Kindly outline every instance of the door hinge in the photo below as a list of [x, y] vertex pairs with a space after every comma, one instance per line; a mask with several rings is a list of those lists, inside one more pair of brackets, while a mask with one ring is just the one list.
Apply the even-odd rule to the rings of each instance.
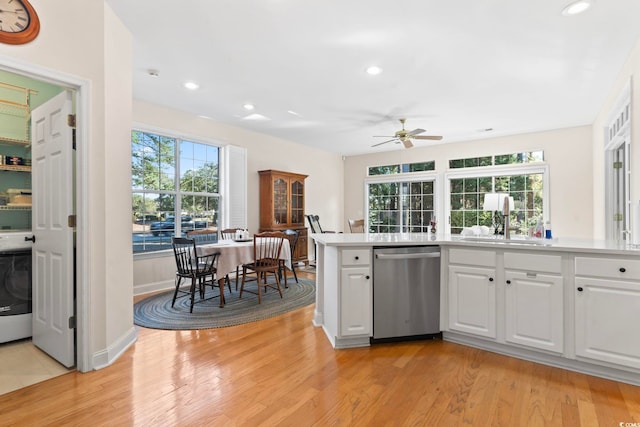
[[69, 114], [67, 117], [67, 123], [69, 127], [75, 128], [76, 126], [76, 115], [74, 114]]
[[613, 164], [613, 168], [616, 169], [621, 169], [623, 167], [623, 163], [621, 162], [614, 162]]
[[616, 221], [623, 221], [623, 214], [617, 213], [613, 215], [613, 220]]
[[76, 316], [70, 316], [69, 319], [68, 323], [69, 325], [69, 329], [74, 329], [77, 327], [76, 324]]
[[73, 228], [77, 227], [76, 226], [76, 215], [74, 214], [68, 216], [68, 227]]

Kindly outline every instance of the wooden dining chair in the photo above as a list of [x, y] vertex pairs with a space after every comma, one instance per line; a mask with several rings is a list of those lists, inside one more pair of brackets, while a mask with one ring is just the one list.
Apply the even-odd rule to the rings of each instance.
[[[202, 244], [217, 243], [218, 239], [217, 231], [210, 229], [198, 229], [196, 230], [191, 230], [186, 233], [187, 238], [191, 238], [198, 244]], [[232, 292], [231, 287], [231, 280], [227, 274], [225, 277], [225, 282], [228, 286], [230, 294]], [[236, 291], [237, 289], [237, 278], [236, 280]], [[236, 275], [238, 272], [237, 268]]]
[[[224, 229], [220, 231], [220, 238], [223, 240], [231, 240], [235, 239], [235, 237], [236, 231], [243, 230], [240, 228], [227, 228], [229, 229]], [[238, 289], [238, 284], [240, 276], [239, 271], [240, 266], [236, 266], [235, 282], [235, 286], [236, 292]], [[230, 281], [228, 274], [225, 279]]]
[[[298, 280], [295, 268], [296, 264], [293, 260], [299, 236], [298, 230], [288, 229], [283, 232], [285, 236], [289, 241], [291, 257], [291, 270], [293, 273], [296, 283], [299, 283]], [[287, 273], [286, 262], [282, 258], [280, 261], [280, 270], [285, 278], [285, 288], [288, 288], [286, 277]]]
[[364, 233], [364, 219], [360, 219], [356, 220], [352, 219], [349, 219], [348, 222], [351, 233]]
[[[262, 288], [265, 288], [265, 292], [270, 287], [278, 290], [281, 299], [283, 295], [280, 285], [279, 271], [280, 267], [280, 254], [284, 239], [284, 234], [280, 232], [267, 232], [254, 234], [253, 251], [254, 251], [253, 262], [242, 265], [242, 279], [239, 298], [242, 298], [242, 294], [244, 290], [246, 282], [256, 281], [257, 287], [257, 292], [246, 290], [248, 292], [257, 294], [259, 303], [261, 303], [262, 295]], [[275, 282], [270, 282], [266, 279], [269, 273], [273, 274]], [[255, 278], [249, 278], [251, 274], [255, 275]]]
[[[195, 302], [196, 287], [200, 295], [200, 302], [205, 300], [205, 286], [210, 283], [212, 288], [219, 287], [219, 291], [220, 307], [224, 307], [224, 285], [220, 286], [217, 280], [215, 280], [217, 260], [220, 253], [218, 252], [206, 255], [198, 256], [196, 246], [195, 240], [187, 238], [175, 237], [171, 239], [177, 270], [175, 288], [172, 304], [173, 308], [179, 293], [190, 296], [190, 313], [192, 313]], [[182, 279], [190, 279], [190, 285], [187, 291], [180, 288]], [[210, 277], [209, 281], [206, 280]]]

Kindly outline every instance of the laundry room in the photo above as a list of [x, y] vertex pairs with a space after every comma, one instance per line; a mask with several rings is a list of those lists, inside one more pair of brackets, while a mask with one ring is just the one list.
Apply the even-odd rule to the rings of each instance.
[[62, 87], [28, 77], [0, 70], [0, 364], [4, 365], [0, 378], [0, 394], [64, 373], [67, 369], [38, 349], [32, 342], [32, 246], [35, 240], [32, 233], [32, 211], [33, 201], [32, 186], [31, 111], [63, 91]]

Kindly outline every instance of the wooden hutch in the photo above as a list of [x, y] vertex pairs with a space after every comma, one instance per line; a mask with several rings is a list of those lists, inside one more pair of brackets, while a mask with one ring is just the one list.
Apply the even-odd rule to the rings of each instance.
[[299, 237], [295, 251], [292, 255], [292, 262], [308, 262], [308, 232], [305, 226], [304, 199], [305, 179], [308, 175], [272, 170], [264, 170], [258, 172], [260, 176], [260, 232], [273, 231], [283, 231], [287, 229], [292, 229], [298, 231]]

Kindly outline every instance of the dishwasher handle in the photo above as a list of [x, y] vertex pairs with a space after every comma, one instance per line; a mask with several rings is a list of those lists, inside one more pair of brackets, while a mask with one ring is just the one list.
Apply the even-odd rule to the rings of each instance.
[[403, 259], [401, 260], [410, 259], [435, 258], [440, 258], [440, 252], [425, 252], [423, 253], [414, 253], [396, 254], [378, 253], [375, 255], [377, 259], [386, 260]]

